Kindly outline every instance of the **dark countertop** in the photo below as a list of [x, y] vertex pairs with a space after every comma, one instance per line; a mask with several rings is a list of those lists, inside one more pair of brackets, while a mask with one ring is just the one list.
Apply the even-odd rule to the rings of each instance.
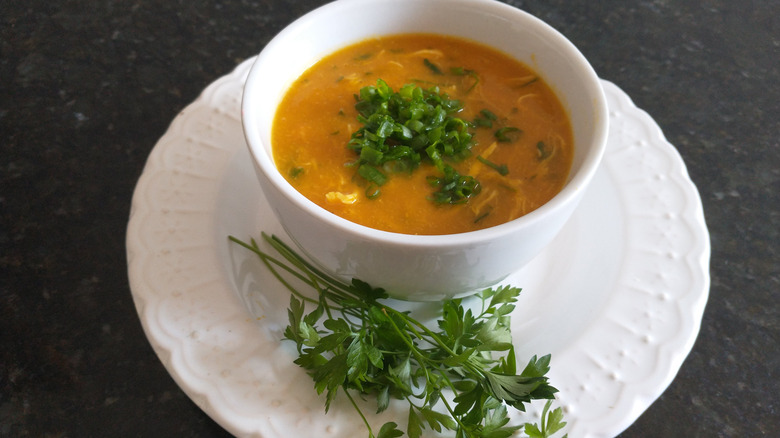
[[[129, 291], [124, 241], [131, 196], [150, 150], [179, 111], [196, 98], [204, 87], [256, 53], [281, 28], [323, 0], [204, 0], [184, 1], [28, 0], [0, 2], [0, 164], [0, 436], [64, 437], [101, 436], [166, 436], [214, 437], [228, 435], [188, 399], [161, 365], [144, 335]], [[779, 317], [780, 265], [776, 249], [780, 241], [780, 2], [751, 0], [546, 0], [510, 2], [542, 18], [570, 38], [590, 60], [601, 77], [616, 83], [653, 117], [680, 152], [701, 195], [712, 242], [711, 291], [698, 340], [669, 389], [620, 437], [770, 437], [780, 433]]]

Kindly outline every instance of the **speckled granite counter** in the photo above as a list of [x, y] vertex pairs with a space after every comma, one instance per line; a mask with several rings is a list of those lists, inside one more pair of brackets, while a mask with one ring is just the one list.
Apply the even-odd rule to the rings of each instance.
[[[132, 192], [149, 153], [175, 115], [208, 84], [257, 52], [281, 27], [323, 2], [286, 0], [157, 2], [143, 1], [32, 0], [0, 4], [0, 132], [2, 136], [0, 184], [0, 436], [227, 436], [181, 392], [154, 354], [141, 329], [128, 286], [124, 239]], [[780, 71], [780, 3], [769, 1], [569, 1], [510, 1], [543, 19], [569, 37], [591, 61], [600, 76], [617, 84], [656, 120], [683, 157], [702, 198], [712, 244], [711, 293], [698, 340], [670, 388], [620, 437], [770, 437], [780, 433], [779, 397], [780, 337], [778, 310], [780, 271], [776, 249], [780, 224]]]

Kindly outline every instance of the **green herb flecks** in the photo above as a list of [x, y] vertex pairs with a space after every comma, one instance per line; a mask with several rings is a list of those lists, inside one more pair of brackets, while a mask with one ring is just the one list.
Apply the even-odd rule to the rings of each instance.
[[[505, 120], [501, 120], [493, 113], [487, 109], [481, 109], [479, 115], [474, 118], [471, 125], [477, 128], [493, 128], [494, 124], [498, 124], [500, 126], [505, 123]], [[498, 142], [506, 143], [514, 141], [522, 134], [522, 130], [516, 127], [510, 126], [503, 126], [494, 131], [494, 136]]]
[[443, 75], [443, 73], [439, 67], [434, 63], [427, 58], [426, 57], [423, 61], [424, 65], [430, 69], [433, 74], [438, 75]]
[[497, 120], [497, 116], [492, 112], [486, 109], [482, 109], [479, 116], [475, 117], [472, 123], [477, 127], [481, 127], [492, 128], [493, 122]]
[[493, 162], [481, 156], [477, 156], [477, 159], [482, 163], [493, 169], [501, 175], [506, 176], [509, 172], [508, 168], [506, 164], [502, 164], [500, 165]]
[[502, 127], [495, 132], [494, 135], [499, 142], [511, 142], [519, 136], [523, 132], [519, 128], [513, 127]]
[[543, 141], [539, 141], [536, 146], [537, 146], [538, 156], [539, 161], [543, 161], [550, 157], [552, 154], [552, 150], [548, 148], [544, 142]]
[[[378, 189], [386, 180], [387, 172], [412, 171], [424, 161], [433, 164], [446, 180], [455, 171], [447, 161], [459, 161], [471, 155], [472, 137], [468, 130], [469, 123], [453, 115], [462, 109], [459, 101], [450, 99], [435, 86], [425, 89], [413, 84], [405, 85], [396, 92], [379, 78], [375, 86], [362, 87], [355, 106], [358, 112], [358, 120], [362, 125], [351, 137], [348, 147], [356, 152], [358, 159], [354, 164], [358, 169], [358, 174], [371, 184], [369, 190], [379, 195]], [[441, 196], [433, 195], [432, 199], [449, 199], [453, 203], [460, 203], [467, 199], [454, 196]], [[477, 190], [464, 190], [459, 193], [471, 196]], [[446, 185], [441, 185], [440, 189], [444, 190]], [[475, 181], [472, 186], [479, 185]]]
[[538, 81], [540, 79], [537, 77], [533, 77], [533, 78], [526, 82], [522, 84], [521, 84], [519, 88], [522, 88], [530, 85]]
[[473, 82], [471, 86], [464, 91], [467, 93], [471, 91], [479, 84], [480, 80], [479, 76], [474, 70], [466, 69], [462, 67], [454, 67], [450, 69], [451, 74], [458, 76], [468, 76], [472, 78]]
[[304, 169], [301, 167], [299, 167], [295, 166], [297, 167], [293, 167], [289, 170], [288, 174], [291, 179], [294, 179], [298, 177], [302, 174], [304, 173]]
[[474, 219], [473, 223], [478, 223], [489, 216], [491, 212], [492, 209], [488, 209], [488, 210], [478, 216]]
[[[404, 435], [395, 422], [387, 422], [376, 432], [354, 399], [356, 395], [376, 397], [378, 413], [387, 409], [392, 399], [407, 400], [409, 408], [406, 434], [411, 438], [420, 438], [424, 429], [455, 431], [455, 438], [488, 437], [509, 437], [522, 429], [534, 438], [548, 437], [563, 426], [561, 410], [557, 409], [548, 414], [549, 404], [545, 407], [542, 424], [509, 425], [508, 407], [524, 411], [527, 403], [535, 399], [553, 399], [557, 390], [548, 383], [550, 356], [532, 358], [519, 374], [510, 329], [511, 314], [516, 305], [520, 289], [508, 286], [486, 289], [475, 297], [482, 305], [466, 307], [461, 299], [445, 300], [435, 328], [417, 321], [410, 313], [397, 310], [387, 304], [388, 293], [356, 279], [347, 283], [325, 274], [276, 237], [263, 234], [263, 239], [275, 250], [276, 256], [262, 251], [253, 238], [249, 244], [230, 236], [232, 241], [254, 252], [291, 294], [284, 338], [295, 343], [299, 357], [294, 362], [306, 370], [313, 379], [315, 391], [325, 395], [325, 411], [329, 409], [338, 392], [343, 392], [367, 427], [369, 438], [390, 438]], [[298, 290], [297, 284], [316, 290], [316, 296], [312, 297]]]
[[448, 166], [443, 169], [443, 175], [438, 177], [434, 176], [428, 176], [427, 179], [432, 186], [439, 189], [431, 195], [431, 199], [437, 203], [442, 204], [457, 204], [466, 202], [471, 197], [477, 194], [481, 191], [481, 186], [477, 179], [469, 175], [462, 175], [453, 168]]

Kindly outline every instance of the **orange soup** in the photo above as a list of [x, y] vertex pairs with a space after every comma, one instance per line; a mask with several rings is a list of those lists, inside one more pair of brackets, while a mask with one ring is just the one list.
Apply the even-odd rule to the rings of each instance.
[[[272, 145], [276, 166], [295, 188], [318, 205], [348, 220], [373, 228], [407, 234], [435, 235], [473, 231], [511, 221], [541, 206], [561, 190], [567, 179], [573, 157], [573, 137], [568, 115], [549, 86], [529, 67], [489, 47], [453, 37], [424, 34], [410, 34], [371, 39], [340, 50], [319, 61], [294, 82], [278, 108], [272, 129]], [[350, 146], [367, 135], [354, 135], [364, 125], [356, 105], [361, 99], [361, 90], [386, 84], [393, 92], [416, 87], [460, 104], [450, 116], [465, 122], [471, 141], [469, 150], [435, 162], [426, 159], [426, 151], [417, 151], [423, 158], [418, 166], [398, 166], [393, 161], [372, 167], [381, 179], [366, 176], [356, 163], [366, 154]], [[466, 198], [450, 203], [441, 201], [436, 188], [444, 190], [442, 165], [472, 182]], [[404, 141], [389, 139], [384, 145], [387, 156]], [[418, 128], [409, 122], [411, 129], [402, 128], [415, 136]]]

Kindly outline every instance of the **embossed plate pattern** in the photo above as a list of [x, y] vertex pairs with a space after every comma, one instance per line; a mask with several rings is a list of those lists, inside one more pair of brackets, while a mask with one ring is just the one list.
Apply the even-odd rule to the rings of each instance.
[[[130, 286], [145, 333], [166, 369], [194, 402], [224, 428], [235, 435], [277, 438], [290, 436], [361, 437], [367, 434], [350, 407], [338, 401], [326, 415], [308, 377], [291, 362], [295, 354], [280, 338], [286, 319], [287, 295], [251, 255], [228, 242], [225, 236], [256, 237], [262, 231], [284, 235], [257, 186], [242, 134], [239, 110], [242, 87], [251, 59], [206, 88], [200, 97], [177, 116], [151, 153], [135, 191], [127, 235]], [[557, 239], [531, 264], [505, 281], [524, 288], [519, 307], [513, 315], [513, 333], [519, 357], [552, 353], [551, 382], [561, 390], [558, 401], [566, 410], [570, 437], [607, 437], [617, 435], [634, 421], [672, 381], [697, 336], [709, 289], [709, 240], [699, 196], [677, 151], [665, 140], [659, 127], [615, 85], [604, 81], [611, 117], [610, 141], [603, 166], [575, 214]], [[375, 423], [393, 419], [402, 424], [405, 415], [401, 407], [390, 407]], [[539, 404], [526, 415], [538, 416]]]

